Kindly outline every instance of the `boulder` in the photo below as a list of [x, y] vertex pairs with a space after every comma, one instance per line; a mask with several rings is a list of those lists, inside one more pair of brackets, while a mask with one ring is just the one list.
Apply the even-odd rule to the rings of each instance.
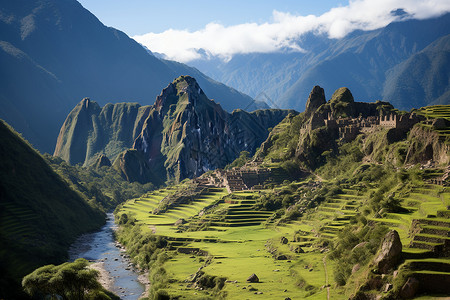
[[406, 299], [410, 299], [414, 297], [417, 292], [419, 288], [419, 282], [416, 278], [410, 277], [409, 277], [405, 284], [403, 286], [399, 294], [401, 298]]
[[280, 242], [283, 244], [287, 244], [288, 243], [288, 239], [287, 238], [283, 236], [282, 238], [281, 236]]
[[253, 274], [248, 277], [246, 281], [248, 282], [255, 283], [259, 282], [259, 279], [257, 275], [253, 273]]
[[396, 266], [400, 258], [402, 250], [402, 246], [398, 232], [394, 230], [390, 230], [385, 236], [381, 245], [381, 249], [378, 254], [373, 263], [378, 271], [378, 272], [383, 274], [387, 273]]
[[357, 264], [355, 264], [352, 269], [352, 274], [358, 271], [360, 268], [361, 267], [359, 263]]
[[287, 260], [288, 259], [286, 255], [282, 254], [280, 255], [279, 255], [275, 258], [278, 260]]
[[386, 283], [383, 290], [385, 291], [383, 292], [387, 292], [393, 288], [393, 284], [389, 283]]

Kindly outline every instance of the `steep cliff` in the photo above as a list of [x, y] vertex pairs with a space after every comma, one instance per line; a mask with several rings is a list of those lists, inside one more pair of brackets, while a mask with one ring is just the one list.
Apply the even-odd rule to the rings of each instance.
[[162, 162], [167, 171], [166, 178], [178, 180], [198, 176], [207, 171], [222, 167], [231, 162], [244, 150], [254, 153], [256, 149], [267, 136], [269, 127], [273, 127], [285, 117], [289, 112], [288, 110], [261, 110], [250, 113], [240, 110], [236, 110], [229, 114], [213, 101], [208, 99], [193, 77], [181, 76], [167, 86], [157, 98], [153, 109], [146, 121], [142, 131], [136, 140], [133, 147], [144, 155], [153, 168], [159, 168]]
[[[245, 150], [253, 153], [267, 137], [268, 129], [278, 124], [291, 111], [274, 109], [260, 110], [249, 113], [239, 109], [229, 113], [218, 104], [207, 97], [194, 78], [187, 76], [181, 76], [168, 85], [156, 99], [152, 106], [143, 106], [133, 103], [108, 104], [102, 108], [95, 102], [84, 98], [69, 114], [60, 131], [54, 155], [62, 158], [71, 164], [92, 165], [100, 155], [106, 155], [109, 160], [115, 161], [113, 165], [128, 181], [163, 183], [166, 179], [181, 179], [200, 175], [206, 171], [225, 166], [236, 158], [240, 152]], [[127, 150], [131, 148], [135, 151]]]
[[111, 160], [115, 159], [118, 154], [132, 146], [135, 139], [142, 129], [142, 126], [150, 111], [150, 106], [141, 106], [136, 103], [128, 103], [108, 104], [101, 108], [95, 101], [85, 98], [70, 112], [61, 128], [58, 138], [55, 150], [54, 155], [62, 158], [71, 164], [80, 164], [89, 165], [95, 162], [99, 154], [105, 154]]

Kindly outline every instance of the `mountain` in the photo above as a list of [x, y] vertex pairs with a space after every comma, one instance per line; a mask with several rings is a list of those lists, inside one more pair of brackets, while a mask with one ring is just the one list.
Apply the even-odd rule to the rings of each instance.
[[52, 152], [59, 129], [68, 113], [80, 99], [87, 97], [95, 98], [102, 106], [108, 102], [134, 101], [145, 105], [154, 99], [167, 84], [180, 75], [195, 75], [208, 94], [222, 104], [225, 109], [243, 108], [254, 101], [249, 97], [209, 78], [195, 69], [181, 64], [161, 60], [148, 53], [145, 49], [121, 31], [105, 26], [93, 15], [74, 0], [19, 0], [17, 1], [2, 1], [0, 8], [0, 62], [2, 66], [0, 70], [0, 116], [13, 126], [41, 151]]
[[92, 165], [100, 155], [106, 155], [110, 161], [114, 161], [113, 166], [121, 172], [124, 178], [131, 181], [162, 183], [170, 177], [178, 180], [199, 175], [209, 170], [224, 166], [234, 160], [244, 150], [253, 153], [268, 134], [268, 129], [275, 126], [288, 114], [295, 111], [274, 109], [260, 110], [249, 113], [239, 109], [229, 113], [214, 101], [209, 99], [194, 78], [189, 76], [181, 76], [164, 88], [152, 106], [141, 106], [136, 103], [107, 104], [102, 108], [95, 102], [84, 98], [68, 115], [60, 131], [54, 155], [62, 158], [72, 164]]
[[[449, 71], [446, 64], [436, 69], [437, 60], [434, 65], [423, 64], [420, 68], [429, 73], [440, 69], [432, 88], [425, 88], [420, 96], [426, 100], [418, 102], [410, 102], [408, 90], [416, 90], [414, 77], [408, 78], [408, 72], [404, 72], [404, 78], [394, 86], [392, 79], [407, 61], [433, 43], [433, 51], [446, 52], [445, 43], [437, 41], [450, 33], [450, 13], [434, 19], [420, 20], [412, 19], [400, 22], [394, 22], [383, 28], [370, 31], [355, 31], [340, 39], [330, 39], [323, 35], [306, 34], [296, 42], [305, 52], [284, 52], [264, 54], [259, 53], [235, 55], [231, 60], [225, 62], [218, 59], [204, 59], [189, 63], [216, 79], [257, 98], [262, 93], [266, 93], [276, 106], [303, 110], [306, 98], [312, 85], [319, 85], [328, 90], [335, 90], [342, 86], [350, 88], [355, 98], [363, 100], [378, 99], [391, 102], [398, 109], [409, 109], [437, 102], [445, 104], [450, 102], [447, 94], [448, 86], [445, 71]], [[396, 89], [395, 96], [391, 95]], [[441, 63], [445, 61], [441, 56]], [[425, 69], [434, 66], [434, 69]]]
[[88, 205], [85, 199], [70, 188], [65, 181], [61, 179], [35, 150], [17, 133], [0, 120], [0, 154], [2, 158], [0, 162], [0, 239], [1, 243], [0, 260], [0, 269], [2, 276], [0, 283], [0, 299], [22, 299], [21, 288], [21, 278], [41, 265], [62, 262], [67, 258], [67, 251], [70, 244], [80, 234], [97, 228], [104, 223], [104, 214]]
[[450, 35], [446, 35], [432, 43], [424, 49], [393, 68], [388, 72], [385, 85], [383, 92], [384, 98], [388, 101], [402, 101], [401, 106], [405, 107], [409, 105], [415, 107], [421, 107], [430, 104], [448, 104], [450, 100]]
[[142, 130], [143, 123], [148, 116], [151, 106], [142, 106], [137, 103], [126, 103], [106, 104], [102, 109], [98, 103], [87, 98], [85, 98], [70, 112], [62, 126], [57, 140], [54, 155], [62, 158], [72, 165], [81, 164], [89, 165], [96, 161], [98, 154], [106, 154], [107, 157], [112, 160], [121, 152], [131, 147], [134, 141]]

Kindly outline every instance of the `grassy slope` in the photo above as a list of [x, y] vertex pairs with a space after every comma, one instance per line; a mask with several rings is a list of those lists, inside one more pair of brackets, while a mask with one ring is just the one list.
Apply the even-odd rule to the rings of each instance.
[[1, 244], [0, 257], [2, 278], [0, 288], [0, 297], [10, 298], [16, 293], [22, 276], [30, 272], [35, 268], [44, 264], [60, 262], [64, 260], [68, 246], [78, 234], [94, 229], [104, 222], [103, 214], [91, 208], [81, 196], [69, 188], [67, 184], [49, 167], [41, 156], [15, 132], [4, 123], [0, 121], [0, 194], [0, 236]]

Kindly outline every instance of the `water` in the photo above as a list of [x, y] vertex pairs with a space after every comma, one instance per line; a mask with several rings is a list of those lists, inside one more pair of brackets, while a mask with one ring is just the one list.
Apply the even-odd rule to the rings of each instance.
[[73, 261], [78, 258], [84, 258], [88, 260], [102, 263], [111, 280], [108, 289], [118, 295], [121, 299], [130, 300], [137, 300], [145, 290], [144, 285], [138, 281], [138, 274], [134, 269], [124, 251], [114, 240], [113, 235], [113, 231], [116, 227], [113, 214], [109, 213], [107, 216], [107, 221], [100, 231], [93, 233], [83, 235], [72, 244], [69, 252], [70, 260]]

